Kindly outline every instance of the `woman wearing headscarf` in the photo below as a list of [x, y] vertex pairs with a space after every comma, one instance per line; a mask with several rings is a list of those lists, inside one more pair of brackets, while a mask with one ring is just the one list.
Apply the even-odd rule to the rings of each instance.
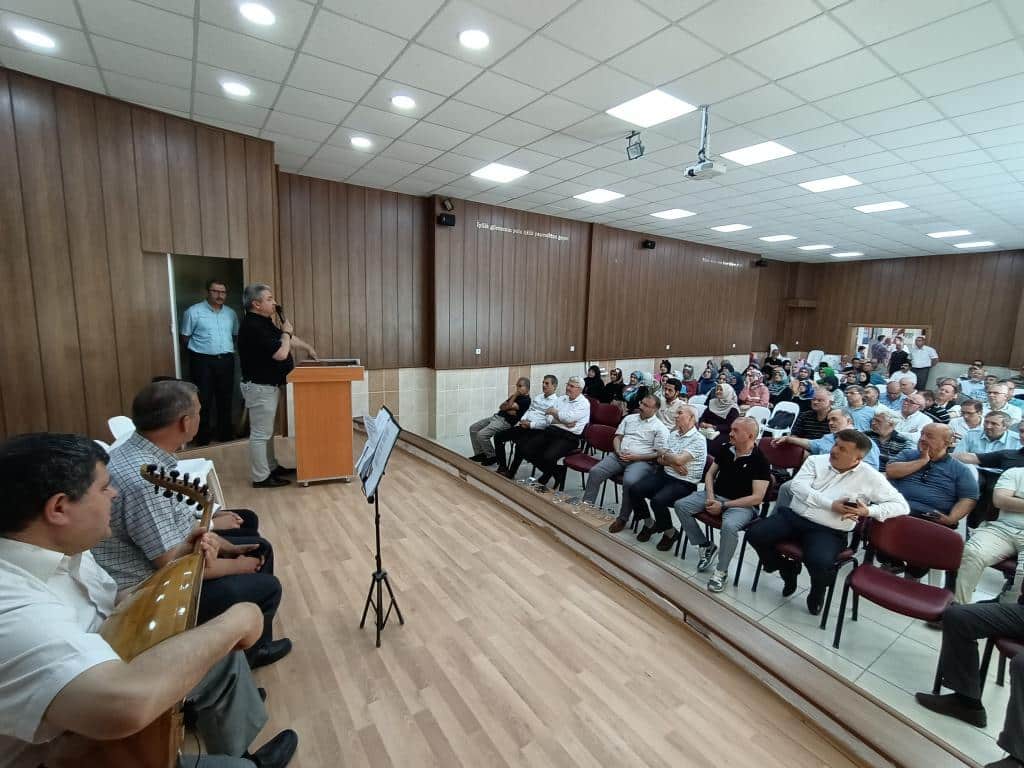
[[770, 393], [768, 387], [764, 384], [762, 372], [755, 367], [749, 367], [746, 376], [746, 385], [739, 396], [739, 401], [744, 412], [751, 407], [759, 406], [770, 407]]
[[789, 387], [789, 379], [783, 368], [779, 367], [773, 370], [771, 379], [767, 385], [770, 397], [770, 403], [773, 408], [779, 402], [792, 400], [793, 394]]
[[688, 398], [695, 396], [698, 392], [698, 381], [694, 376], [694, 369], [692, 365], [688, 364], [684, 364], [681, 374], [681, 381], [683, 389]]
[[811, 404], [814, 394], [814, 385], [811, 379], [798, 380], [797, 391], [794, 400], [798, 405], [801, 413], [811, 409]]
[[645, 381], [643, 372], [638, 370], [631, 373], [628, 386], [623, 390], [623, 398], [627, 410], [632, 411], [637, 409], [641, 400], [649, 394], [650, 390]]
[[741, 375], [736, 372], [734, 367], [728, 360], [723, 360], [718, 371], [728, 373], [729, 379], [728, 383], [732, 386], [734, 392], [738, 393], [743, 389], [744, 383]]
[[761, 370], [767, 378], [770, 376], [773, 369], [782, 366], [784, 359], [777, 345], [772, 344], [766, 357]]
[[719, 433], [713, 440], [709, 440], [709, 453], [715, 456], [729, 444], [729, 433], [732, 422], [740, 415], [735, 390], [727, 383], [721, 383], [715, 388], [714, 396], [709, 398], [706, 404], [706, 409], [700, 418], [700, 428], [705, 429], [714, 429]]
[[709, 396], [714, 393], [717, 383], [717, 374], [715, 370], [711, 368], [705, 368], [697, 384], [697, 394], [702, 395]]
[[622, 371], [618, 368], [614, 368], [609, 371], [609, 380], [604, 387], [604, 395], [601, 402], [610, 403], [617, 401], [624, 401], [624, 383], [622, 379]]
[[583, 395], [595, 398], [603, 403], [605, 395], [605, 384], [601, 376], [600, 367], [593, 365], [588, 368], [588, 374], [584, 379]]
[[660, 362], [658, 371], [653, 377], [655, 382], [660, 385], [664, 379], [672, 377], [672, 366], [670, 360], [664, 359]]

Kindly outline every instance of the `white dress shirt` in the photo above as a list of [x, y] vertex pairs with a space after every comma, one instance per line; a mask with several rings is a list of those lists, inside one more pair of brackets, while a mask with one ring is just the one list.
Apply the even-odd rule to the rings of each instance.
[[903, 417], [896, 427], [896, 431], [905, 435], [915, 441], [919, 439], [922, 428], [934, 422], [924, 412], [919, 410], [908, 417]]
[[1018, 422], [1022, 420], [1022, 413], [1020, 408], [1007, 402], [1005, 405], [999, 408], [993, 408], [986, 402], [983, 406], [983, 416], [994, 410], [1003, 412], [1010, 418], [1011, 424]]
[[621, 453], [628, 453], [640, 455], [654, 454], [658, 451], [665, 449], [668, 430], [655, 414], [645, 420], [638, 414], [629, 414], [621, 421], [616, 430], [616, 434], [622, 438], [619, 449]]
[[935, 349], [927, 345], [923, 345], [919, 348], [915, 345], [909, 348], [909, 357], [912, 368], [917, 368], [930, 367], [933, 361], [939, 358]]
[[120, 658], [96, 630], [113, 609], [117, 588], [112, 578], [98, 566], [89, 551], [70, 557], [60, 553], [0, 536], [0, 768], [36, 768], [45, 758], [46, 747], [38, 746], [57, 737], [61, 733], [42, 720], [53, 699], [66, 685], [93, 666]]
[[536, 397], [531, 398], [531, 404], [526, 414], [521, 417], [521, 420], [528, 421], [531, 429], [543, 429], [547, 427], [550, 420], [546, 413], [547, 409], [554, 406], [558, 400], [559, 396], [555, 393], [547, 396], [542, 393]]
[[909, 378], [913, 380], [916, 387], [917, 384], [917, 375], [911, 371], [906, 372], [898, 371], [889, 376], [887, 380], [889, 382], [895, 382], [899, 383], [903, 378]]
[[855, 520], [846, 520], [836, 515], [830, 507], [835, 500], [845, 501], [856, 496], [868, 507], [870, 516], [880, 521], [910, 513], [910, 508], [903, 496], [888, 482], [884, 475], [862, 462], [852, 469], [841, 473], [832, 468], [829, 455], [808, 456], [795, 478], [789, 484], [792, 495], [791, 509], [802, 517], [824, 526], [843, 531], [851, 531], [855, 526]]
[[970, 427], [962, 417], [951, 419], [949, 425], [954, 434], [961, 440], [969, 434], [973, 432], [983, 432], [983, 427], [980, 422], [976, 427]]
[[[564, 395], [559, 397], [553, 407], [556, 408], [557, 416], [547, 416], [548, 422], [552, 426], [566, 430], [576, 435], [581, 435], [589, 421], [590, 409], [590, 401], [580, 393], [574, 400]], [[566, 422], [574, 423], [571, 427]]]

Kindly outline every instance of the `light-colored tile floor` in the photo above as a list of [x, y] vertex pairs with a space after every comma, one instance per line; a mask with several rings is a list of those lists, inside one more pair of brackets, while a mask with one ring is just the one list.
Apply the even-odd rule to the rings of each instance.
[[[928, 711], [916, 703], [913, 693], [931, 690], [942, 634], [921, 622], [894, 614], [864, 600], [860, 601], [858, 622], [850, 621], [848, 606], [839, 650], [831, 647], [841, 597], [841, 585], [834, 599], [826, 630], [819, 629], [820, 617], [809, 616], [804, 603], [809, 582], [805, 572], [801, 573], [798, 591], [787, 599], [781, 596], [782, 583], [776, 574], [762, 574], [756, 593], [750, 588], [757, 562], [756, 554], [747, 548], [738, 587], [731, 584], [739, 558], [739, 548], [733, 562], [725, 591], [716, 596], [860, 687], [982, 763], [996, 760], [1006, 755], [997, 745], [1010, 688], [995, 685], [996, 657], [992, 661], [983, 696], [989, 723], [983, 730]], [[646, 543], [640, 543], [628, 528], [612, 538], [678, 571], [684, 577], [704, 587], [710, 574], [696, 573], [697, 549], [690, 545], [685, 560], [656, 550], [657, 535]], [[992, 598], [1002, 589], [1002, 578], [990, 568], [984, 575], [975, 594], [975, 600]], [[565, 491], [570, 498], [581, 495], [583, 487], [579, 473], [569, 473]], [[471, 453], [468, 437], [443, 441], [444, 446], [467, 456]], [[610, 483], [605, 496], [605, 508], [612, 514], [617, 508]], [[529, 476], [528, 464], [519, 470], [519, 480]], [[932, 574], [931, 583], [941, 584], [941, 575]], [[847, 569], [840, 576], [840, 586]]]

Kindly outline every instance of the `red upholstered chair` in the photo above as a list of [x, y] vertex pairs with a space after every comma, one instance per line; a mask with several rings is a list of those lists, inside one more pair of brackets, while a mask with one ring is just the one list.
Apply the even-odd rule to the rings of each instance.
[[839, 648], [847, 600], [850, 590], [854, 595], [851, 619], [857, 621], [858, 600], [862, 596], [880, 606], [896, 613], [925, 621], [937, 621], [953, 600], [953, 591], [897, 576], [874, 564], [873, 559], [876, 550], [892, 559], [906, 562], [909, 567], [943, 570], [955, 574], [961, 561], [964, 542], [958, 532], [943, 525], [910, 516], [901, 516], [884, 521], [872, 521], [867, 530], [867, 552], [864, 564], [856, 565], [845, 581], [833, 646]]
[[1006, 662], [1024, 651], [1024, 639], [994, 638], [988, 638], [982, 659], [980, 671], [980, 682], [983, 690], [986, 679], [993, 649], [999, 650], [999, 658], [996, 683], [1000, 686], [1004, 685]]
[[616, 429], [623, 418], [623, 414], [620, 408], [614, 404], [609, 404], [599, 403], [592, 408], [591, 417], [591, 424], [596, 424], [609, 426]]
[[[615, 435], [615, 427], [599, 424], [589, 423], [584, 431], [583, 436], [587, 444], [603, 454], [614, 450], [613, 440]], [[564, 465], [569, 469], [580, 473], [584, 485], [586, 481], [586, 474], [599, 463], [600, 459], [582, 452], [568, 454], [563, 460]], [[602, 488], [602, 502], [604, 490]]]
[[1018, 559], [1017, 556], [1012, 556], [990, 566], [994, 569], [1002, 573], [1006, 581], [1004, 589], [1008, 590], [1013, 588], [1016, 576], [1016, 572]]

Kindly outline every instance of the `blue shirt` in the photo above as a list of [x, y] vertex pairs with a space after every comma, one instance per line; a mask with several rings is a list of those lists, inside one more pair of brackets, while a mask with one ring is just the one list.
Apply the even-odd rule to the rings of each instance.
[[[818, 439], [810, 441], [809, 452], [813, 455], [828, 454], [835, 443], [835, 436], [832, 432]], [[877, 445], [872, 440], [872, 445], [868, 454], [864, 456], [863, 461], [870, 466], [877, 470], [879, 469], [880, 456]]]
[[906, 398], [902, 393], [895, 399], [889, 399], [888, 392], [884, 390], [880, 392], [879, 399], [879, 404], [896, 412], [899, 413], [901, 409], [903, 400]]
[[848, 407], [855, 428], [862, 432], [868, 432], [871, 428], [871, 421], [875, 413], [875, 408], [866, 405], [856, 409]]
[[[903, 478], [891, 482], [908, 501], [912, 512], [919, 513], [936, 510], [947, 514], [960, 499], [970, 499], [977, 500], [979, 496], [978, 484], [973, 472], [964, 464], [948, 455], [941, 460], [929, 462], [924, 468]], [[910, 448], [893, 458], [891, 462], [915, 461], [921, 457], [920, 451], [915, 448]]]
[[968, 398], [978, 400], [983, 403], [987, 403], [987, 386], [984, 380], [978, 381], [967, 378], [961, 378], [959, 381], [960, 388], [963, 395]]
[[184, 313], [180, 330], [181, 335], [188, 337], [188, 349], [199, 354], [216, 355], [234, 352], [234, 337], [238, 335], [239, 324], [237, 314], [229, 306], [224, 306], [216, 312], [206, 300], [190, 306]]
[[1020, 447], [1020, 440], [1018, 434], [1008, 429], [998, 440], [991, 440], [985, 435], [983, 429], [968, 432], [957, 447], [958, 451], [980, 454], [1003, 450], [1015, 449]]
[[881, 373], [876, 371], [872, 371], [869, 377], [869, 383], [875, 385], [880, 385], [884, 386], [887, 382], [887, 380]]

